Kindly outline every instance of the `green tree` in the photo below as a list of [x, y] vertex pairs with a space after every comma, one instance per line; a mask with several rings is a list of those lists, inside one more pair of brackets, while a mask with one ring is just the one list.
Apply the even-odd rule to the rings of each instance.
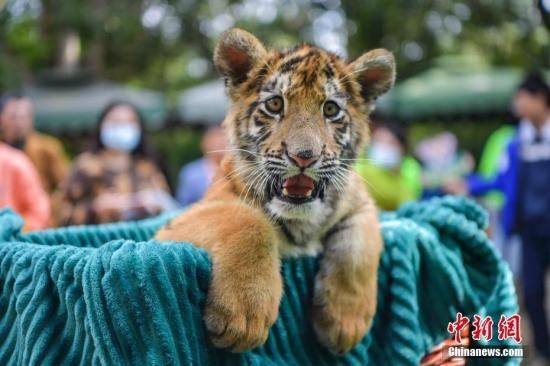
[[204, 1], [194, 0], [8, 0], [0, 11], [0, 87], [30, 81], [43, 70], [59, 64], [59, 44], [68, 31], [79, 35], [82, 49], [82, 66], [95, 70], [98, 76], [135, 85], [159, 89], [172, 93], [215, 76], [211, 60], [212, 47], [220, 31], [231, 26], [241, 26], [252, 31], [272, 45], [285, 47], [302, 39], [341, 52], [346, 49], [352, 58], [368, 48], [389, 47], [396, 55], [401, 79], [430, 67], [432, 60], [443, 55], [472, 54], [487, 65], [513, 65], [526, 68], [548, 67], [550, 56], [550, 37], [543, 21], [548, 21], [548, 11], [541, 0], [537, 4], [523, 0], [414, 0], [373, 0], [365, 1], [343, 0], [208, 0]]

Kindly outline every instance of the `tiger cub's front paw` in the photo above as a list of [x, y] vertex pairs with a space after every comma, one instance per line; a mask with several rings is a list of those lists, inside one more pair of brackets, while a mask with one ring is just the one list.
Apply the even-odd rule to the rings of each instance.
[[280, 300], [280, 291], [247, 284], [245, 288], [235, 288], [231, 291], [231, 286], [226, 286], [223, 290], [211, 289], [208, 295], [204, 318], [207, 330], [214, 345], [220, 348], [228, 348], [233, 352], [243, 352], [263, 345], [267, 339], [270, 328], [274, 323], [277, 317]]
[[375, 302], [376, 293], [367, 295], [363, 292], [354, 294], [342, 292], [335, 288], [330, 291], [319, 290], [315, 295], [313, 313], [313, 327], [321, 344], [327, 348], [333, 353], [338, 354], [342, 354], [347, 352], [363, 339], [372, 322], [374, 316], [376, 303]]

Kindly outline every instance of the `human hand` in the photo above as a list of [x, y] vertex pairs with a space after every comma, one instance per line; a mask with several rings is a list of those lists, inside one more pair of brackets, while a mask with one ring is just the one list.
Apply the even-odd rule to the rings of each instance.
[[420, 366], [462, 366], [466, 365], [466, 358], [452, 357], [448, 354], [449, 347], [465, 347], [467, 348], [470, 344], [470, 338], [469, 327], [465, 327], [461, 333], [462, 341], [461, 343], [456, 343], [454, 339], [450, 338], [444, 341], [432, 349], [431, 352], [422, 359]]

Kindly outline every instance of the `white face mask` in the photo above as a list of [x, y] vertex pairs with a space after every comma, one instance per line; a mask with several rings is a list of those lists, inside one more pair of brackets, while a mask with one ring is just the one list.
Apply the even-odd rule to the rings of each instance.
[[372, 159], [374, 164], [380, 167], [388, 169], [394, 169], [398, 168], [401, 163], [402, 159], [402, 155], [400, 151], [396, 147], [386, 145], [381, 143], [373, 142], [370, 147], [369, 151], [369, 155], [370, 159]]
[[140, 141], [141, 137], [141, 132], [139, 128], [132, 123], [124, 122], [119, 122], [106, 126], [101, 129], [101, 140], [104, 146], [111, 149], [126, 152], [131, 152], [136, 148]]

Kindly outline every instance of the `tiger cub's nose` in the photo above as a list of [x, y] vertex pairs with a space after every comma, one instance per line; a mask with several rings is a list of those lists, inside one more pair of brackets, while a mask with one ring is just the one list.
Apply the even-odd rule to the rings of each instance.
[[314, 164], [319, 158], [319, 156], [314, 156], [312, 150], [300, 150], [302, 151], [298, 151], [296, 154], [290, 153], [288, 154], [289, 158], [299, 167], [302, 168], [306, 168]]

